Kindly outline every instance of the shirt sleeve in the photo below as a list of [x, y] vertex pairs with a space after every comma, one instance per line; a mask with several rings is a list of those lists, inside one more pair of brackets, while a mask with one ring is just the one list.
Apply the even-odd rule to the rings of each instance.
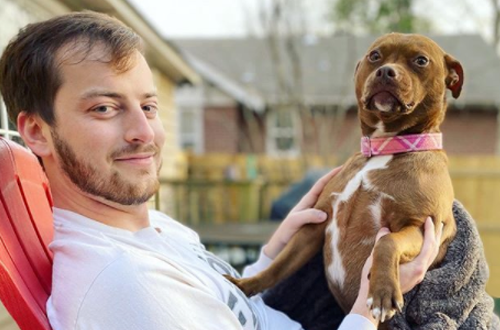
[[244, 278], [250, 277], [255, 275], [269, 267], [269, 266], [273, 261], [274, 260], [270, 258], [263, 252], [264, 248], [262, 246], [259, 257], [256, 262], [247, 266], [243, 269], [242, 276]]
[[366, 318], [361, 315], [357, 314], [348, 314], [344, 319], [341, 324], [338, 330], [350, 330], [354, 329], [359, 330], [376, 330], [376, 329], [375, 325]]
[[159, 330], [180, 329], [241, 330], [242, 326], [229, 308], [212, 294], [196, 279], [184, 273], [174, 266], [158, 268], [153, 265], [158, 263], [156, 259], [148, 260], [142, 256], [140, 264], [129, 256], [116, 261], [101, 272], [87, 292], [79, 308], [75, 329], [82, 330], [134, 330], [138, 329]]

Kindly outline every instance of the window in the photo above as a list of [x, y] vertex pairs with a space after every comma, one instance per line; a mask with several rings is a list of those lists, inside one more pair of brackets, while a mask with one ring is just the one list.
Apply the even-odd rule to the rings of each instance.
[[24, 144], [21, 139], [19, 134], [16, 130], [14, 125], [10, 122], [8, 117], [5, 105], [0, 97], [0, 136], [1, 136], [7, 139], [16, 141], [17, 142], [24, 145]]
[[271, 155], [285, 155], [290, 156], [297, 155], [299, 151], [298, 146], [297, 134], [298, 128], [298, 120], [297, 115], [292, 109], [280, 109], [269, 112], [267, 119], [267, 152]]
[[183, 106], [179, 107], [180, 123], [180, 144], [182, 149], [186, 150], [190, 150], [198, 154], [203, 152], [203, 130], [202, 113], [202, 109], [197, 107], [191, 107]]

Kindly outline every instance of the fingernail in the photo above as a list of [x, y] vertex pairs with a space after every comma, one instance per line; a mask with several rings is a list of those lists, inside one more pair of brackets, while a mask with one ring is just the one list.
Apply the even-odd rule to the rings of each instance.
[[316, 211], [316, 217], [320, 220], [326, 220], [327, 216], [327, 214], [325, 212], [321, 211], [317, 210], [319, 211]]
[[383, 237], [384, 236], [389, 234], [390, 232], [389, 228], [383, 227], [377, 232], [376, 239], [377, 241]]
[[390, 233], [390, 229], [386, 227], [382, 227], [379, 231], [380, 234], [383, 234]]

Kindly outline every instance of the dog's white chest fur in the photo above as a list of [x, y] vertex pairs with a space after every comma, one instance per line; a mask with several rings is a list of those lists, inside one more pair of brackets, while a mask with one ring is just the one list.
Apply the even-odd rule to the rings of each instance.
[[[342, 261], [342, 257], [339, 251], [339, 238], [338, 215], [338, 211], [340, 203], [347, 202], [358, 189], [362, 186], [367, 190], [377, 190], [370, 181], [368, 177], [368, 173], [373, 170], [384, 169], [393, 157], [391, 154], [386, 156], [380, 156], [371, 158], [365, 165], [347, 184], [341, 193], [331, 193], [337, 195], [337, 198], [334, 198], [332, 207], [333, 213], [332, 220], [327, 229], [333, 239], [330, 241], [333, 261], [328, 268], [328, 275], [329, 279], [337, 284], [342, 289], [345, 277], [345, 270]], [[381, 216], [381, 202], [383, 197], [391, 197], [382, 193], [373, 205], [368, 206], [372, 213], [374, 221], [379, 223], [374, 223], [375, 227], [380, 228]]]

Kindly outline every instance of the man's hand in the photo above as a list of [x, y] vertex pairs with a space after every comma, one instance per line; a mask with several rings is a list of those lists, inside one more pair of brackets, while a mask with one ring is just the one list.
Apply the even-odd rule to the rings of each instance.
[[312, 208], [318, 199], [319, 196], [328, 182], [332, 178], [340, 171], [341, 167], [337, 167], [319, 179], [309, 191], [291, 211], [275, 232], [264, 248], [264, 254], [273, 260], [278, 255], [292, 237], [303, 225], [311, 223], [320, 223], [326, 220], [327, 215], [325, 212]]
[[327, 215], [325, 212], [312, 208], [318, 200], [318, 198], [326, 184], [340, 171], [341, 167], [337, 167], [318, 180], [310, 190], [291, 211], [275, 232], [263, 250], [266, 256], [273, 259], [280, 253], [292, 237], [303, 225], [311, 223], [320, 223], [326, 221]]
[[[426, 220], [424, 230], [424, 242], [420, 253], [415, 259], [407, 263], [400, 265], [400, 284], [402, 293], [407, 293], [422, 281], [428, 269], [438, 254], [442, 235], [443, 223], [439, 224], [437, 233], [432, 219], [429, 216]], [[350, 313], [359, 314], [367, 318], [377, 327], [379, 321], [373, 318], [371, 312], [366, 304], [367, 300], [369, 285], [368, 275], [372, 265], [373, 257], [373, 251], [366, 261], [362, 271], [360, 287], [358, 297]], [[390, 233], [389, 229], [384, 227], [377, 232], [376, 242], [382, 237]]]
[[400, 265], [400, 283], [402, 294], [409, 292], [411, 290], [424, 279], [425, 274], [437, 256], [439, 252], [443, 228], [443, 223], [439, 223], [437, 233], [434, 224], [430, 217], [425, 221], [424, 234], [424, 242], [421, 251], [417, 257], [410, 262]]

